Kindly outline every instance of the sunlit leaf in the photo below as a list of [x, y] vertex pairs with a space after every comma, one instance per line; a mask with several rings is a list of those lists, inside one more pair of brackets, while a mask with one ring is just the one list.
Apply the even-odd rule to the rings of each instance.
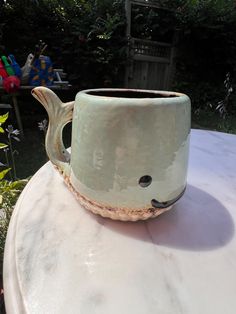
[[3, 149], [8, 147], [8, 145], [4, 143], [0, 143], [0, 149]]
[[5, 176], [11, 169], [12, 168], [8, 168], [0, 172], [0, 180], [2, 180]]
[[111, 38], [111, 35], [109, 34], [103, 34], [101, 35], [97, 35], [97, 38], [107, 40]]
[[0, 115], [0, 125], [4, 123], [8, 118], [9, 113], [7, 113], [3, 115]]

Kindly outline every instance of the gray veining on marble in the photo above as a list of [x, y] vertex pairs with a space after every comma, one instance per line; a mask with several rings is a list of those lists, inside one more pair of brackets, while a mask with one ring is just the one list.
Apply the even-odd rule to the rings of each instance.
[[6, 246], [4, 264], [4, 284], [8, 314], [65, 314], [158, 314], [234, 314], [236, 310], [236, 242], [235, 232], [236, 212], [236, 136], [214, 132], [192, 130], [190, 160], [187, 190], [183, 198], [168, 212], [155, 219], [144, 222], [117, 222], [94, 215], [81, 208], [71, 193], [65, 186], [61, 177], [49, 163], [42, 167], [29, 183], [19, 199], [10, 224]]

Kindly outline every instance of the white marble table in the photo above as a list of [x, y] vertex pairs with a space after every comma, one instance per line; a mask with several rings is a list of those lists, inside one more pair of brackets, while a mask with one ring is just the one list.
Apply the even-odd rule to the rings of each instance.
[[135, 223], [117, 222], [96, 216], [81, 208], [73, 196], [66, 188], [60, 176], [48, 162], [34, 176], [18, 200], [9, 228], [4, 261], [4, 283], [7, 314], [127, 314], [175, 314], [179, 313], [194, 314], [236, 314], [236, 238], [235, 234], [236, 214], [236, 136], [221, 133], [193, 130], [191, 136], [191, 149], [188, 182], [188, 187], [184, 196], [172, 210], [153, 220]]

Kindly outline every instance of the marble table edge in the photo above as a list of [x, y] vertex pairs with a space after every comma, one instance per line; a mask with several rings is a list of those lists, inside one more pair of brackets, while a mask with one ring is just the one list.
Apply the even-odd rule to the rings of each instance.
[[[29, 313], [25, 304], [24, 303], [24, 299], [21, 292], [22, 290], [20, 284], [19, 275], [17, 271], [17, 267], [16, 254], [15, 250], [16, 246], [10, 245], [11, 242], [15, 243], [16, 235], [14, 231], [17, 229], [18, 220], [18, 216], [21, 205], [28, 191], [33, 183], [40, 175], [43, 170], [50, 162], [48, 162], [40, 168], [34, 175], [30, 180], [27, 185], [22, 192], [17, 202], [12, 215], [9, 226], [5, 245], [8, 249], [4, 251], [3, 276], [3, 280], [4, 290], [10, 289], [14, 294], [15, 297], [13, 298], [7, 294], [4, 294], [5, 301], [6, 313], [10, 312], [16, 314], [25, 314]], [[11, 276], [8, 275], [11, 274]]]
[[[40, 168], [34, 175], [29, 182], [23, 191], [18, 200], [12, 215], [11, 221], [9, 227], [5, 247], [9, 248], [7, 249], [4, 254], [3, 277], [5, 290], [10, 289], [14, 294], [14, 298], [6, 294], [5, 300], [6, 308], [7, 313], [22, 314], [30, 314], [25, 303], [22, 294], [22, 288], [20, 284], [19, 275], [17, 271], [17, 264], [16, 257], [15, 246], [10, 245], [11, 242], [15, 243], [16, 235], [14, 231], [17, 228], [19, 211], [22, 203], [27, 193], [31, 186], [34, 182], [41, 174], [50, 162], [48, 162]], [[194, 132], [195, 134], [205, 132], [210, 135], [216, 136], [221, 135], [232, 136], [236, 136], [235, 134], [224, 133], [215, 131], [198, 129], [191, 129], [191, 133]], [[11, 274], [11, 276], [8, 275]]]

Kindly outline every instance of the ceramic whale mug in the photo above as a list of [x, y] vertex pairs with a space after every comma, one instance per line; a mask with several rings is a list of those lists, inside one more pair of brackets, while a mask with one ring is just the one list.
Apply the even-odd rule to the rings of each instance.
[[[63, 175], [65, 181], [77, 197], [82, 206], [94, 213], [113, 219], [135, 221], [155, 217], [170, 209], [175, 202], [184, 194], [186, 184], [189, 150], [191, 105], [189, 97], [181, 93], [162, 91], [115, 89], [99, 89], [79, 91], [74, 102], [63, 103], [52, 90], [44, 87], [37, 87], [32, 90], [32, 95], [46, 108], [49, 118], [49, 124], [46, 137], [46, 149], [50, 160]], [[72, 133], [71, 154], [65, 149], [62, 139], [63, 126], [72, 120]]]

